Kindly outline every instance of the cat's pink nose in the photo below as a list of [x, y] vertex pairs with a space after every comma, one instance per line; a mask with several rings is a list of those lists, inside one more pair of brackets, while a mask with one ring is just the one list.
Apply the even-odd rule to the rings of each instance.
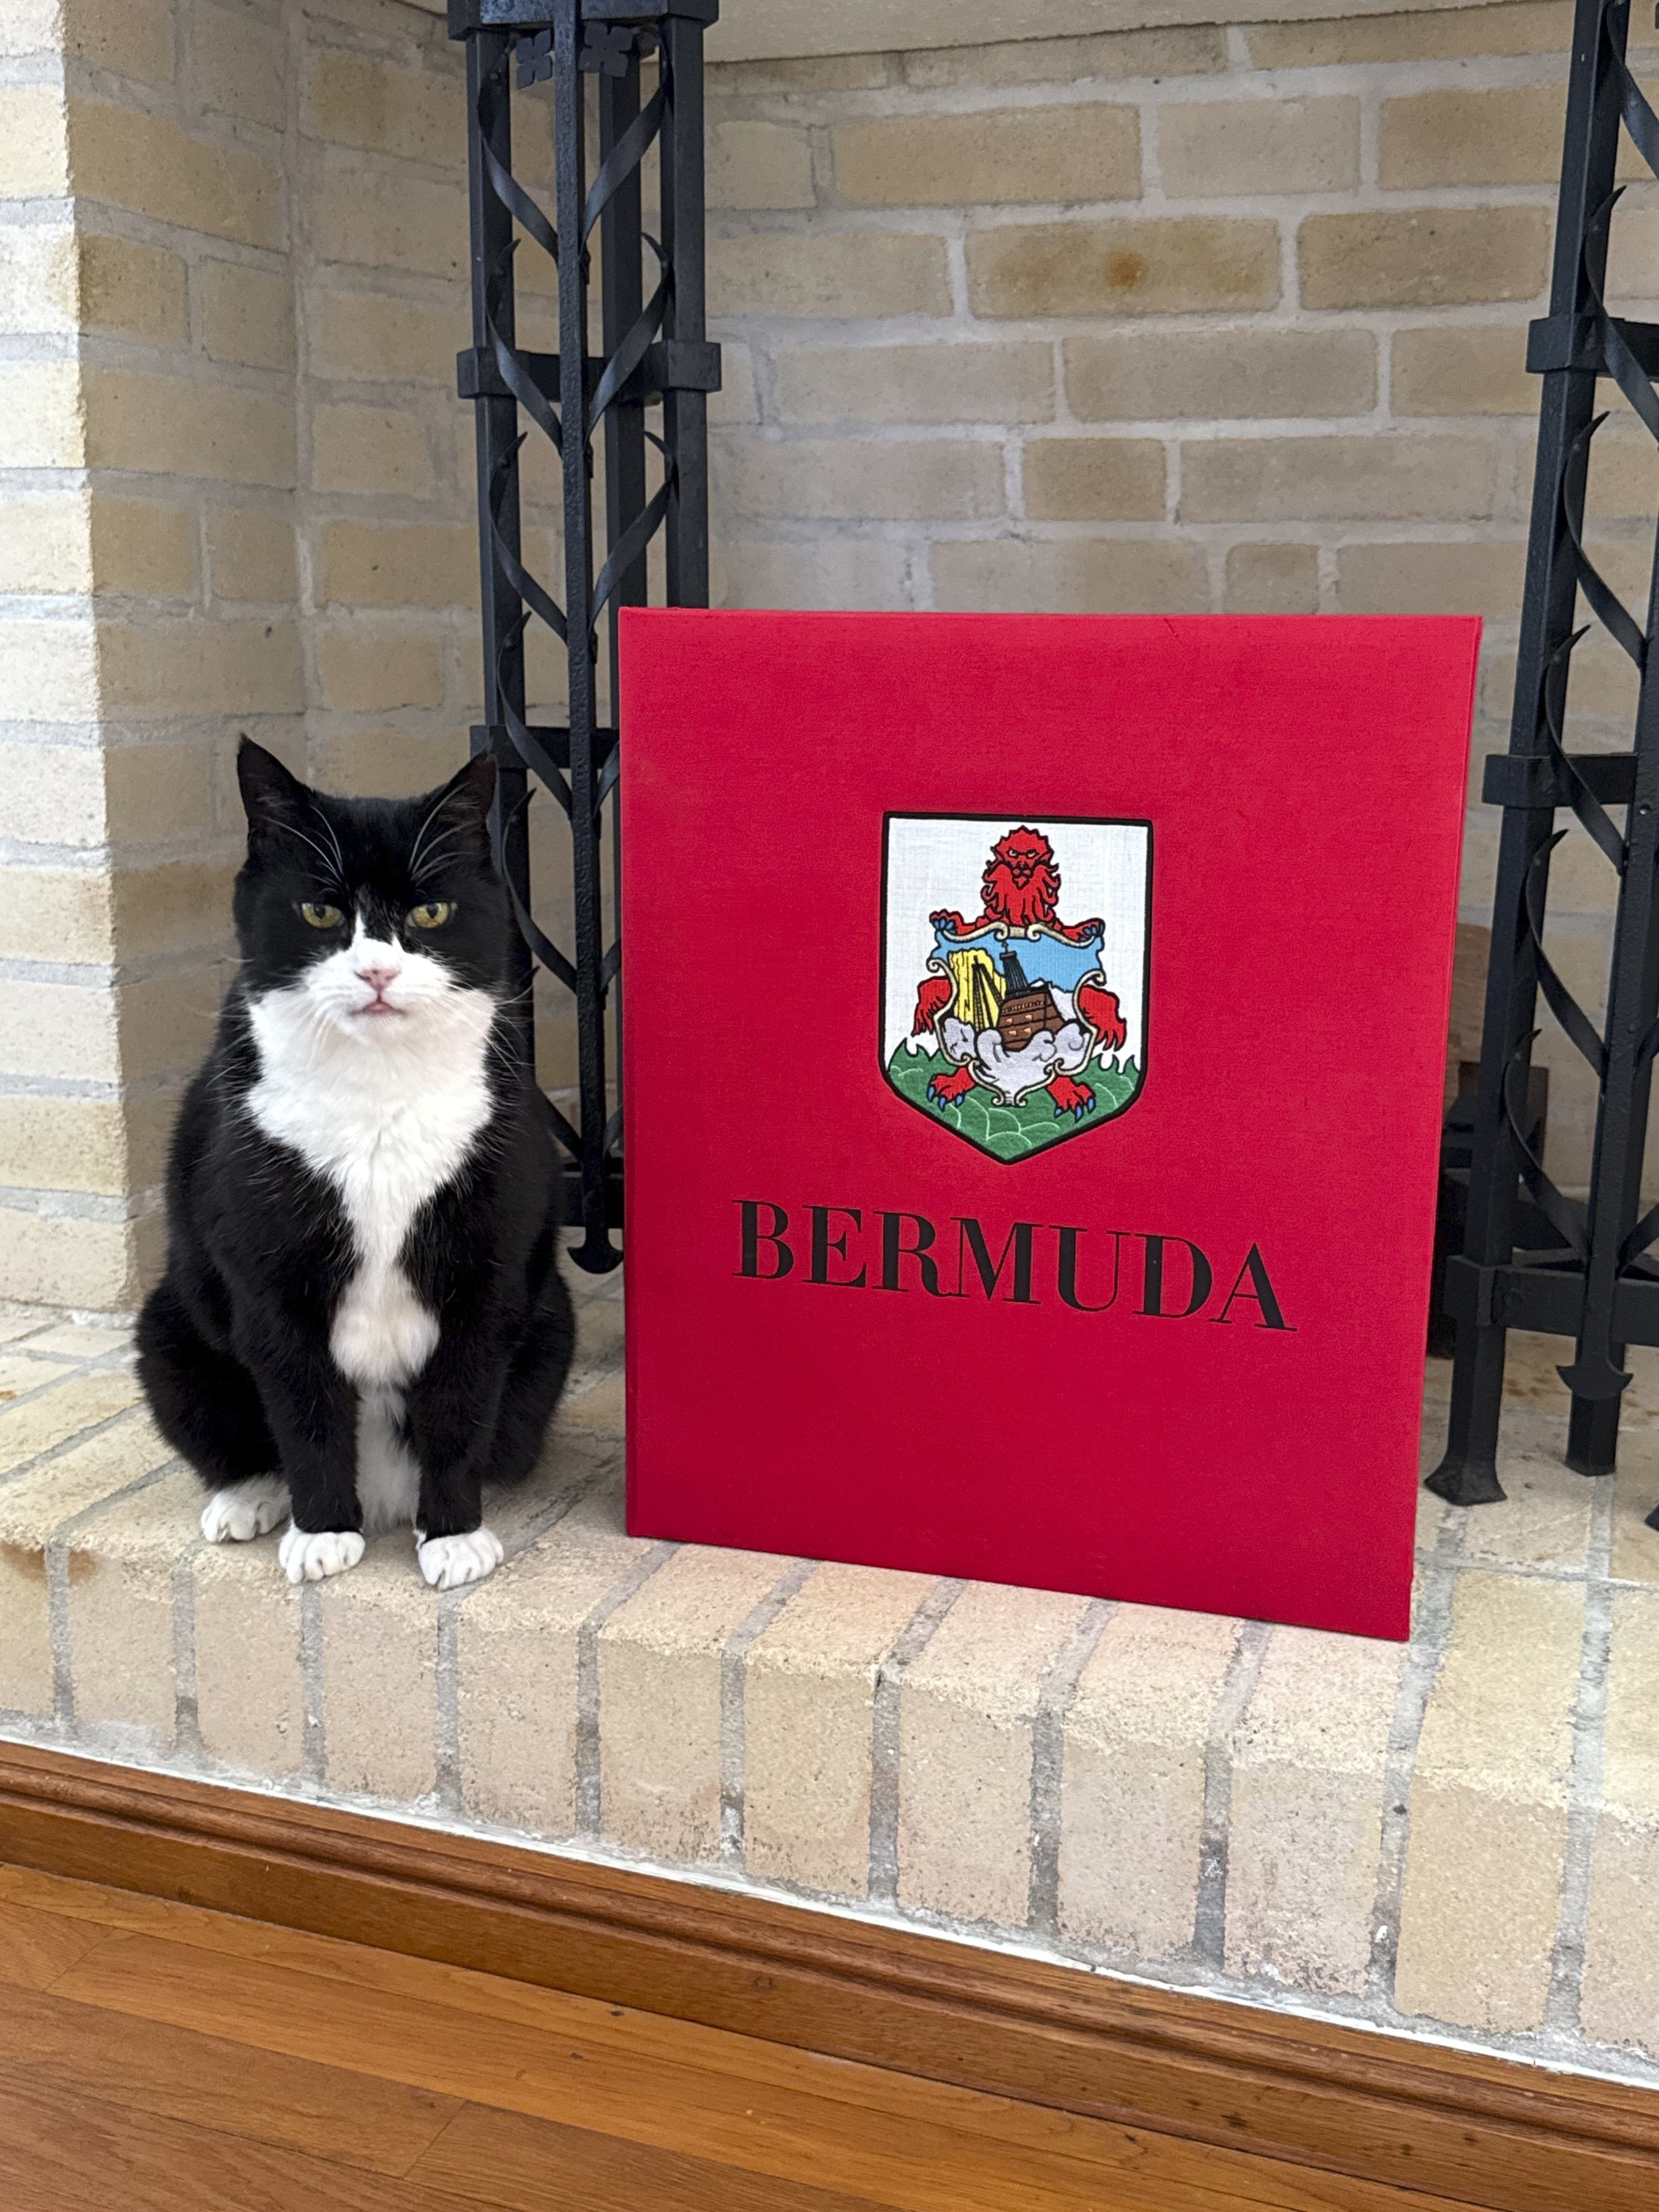
[[398, 968], [374, 967], [356, 970], [359, 979], [370, 985], [378, 995], [383, 994], [386, 988], [401, 972]]

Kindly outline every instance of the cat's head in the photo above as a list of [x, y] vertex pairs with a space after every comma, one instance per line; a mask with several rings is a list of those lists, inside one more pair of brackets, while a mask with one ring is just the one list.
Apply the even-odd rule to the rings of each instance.
[[238, 752], [238, 774], [248, 826], [247, 859], [236, 880], [234, 907], [246, 991], [255, 1005], [276, 994], [324, 1029], [388, 1043], [428, 1025], [466, 993], [500, 999], [507, 974], [512, 926], [506, 892], [493, 863], [487, 820], [496, 776], [489, 757], [475, 757], [441, 789], [409, 799], [350, 799], [319, 793], [297, 781], [270, 751], [245, 738]]

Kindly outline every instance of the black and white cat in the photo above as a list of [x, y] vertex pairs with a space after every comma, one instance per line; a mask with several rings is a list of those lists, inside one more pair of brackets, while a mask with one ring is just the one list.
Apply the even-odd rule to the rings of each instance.
[[234, 898], [242, 970], [224, 1006], [212, 1052], [185, 1097], [168, 1170], [168, 1268], [139, 1320], [139, 1374], [159, 1427], [214, 1492], [201, 1523], [210, 1540], [252, 1539], [292, 1515], [278, 1554], [290, 1581], [318, 1580], [356, 1565], [368, 1535], [411, 1526], [427, 1583], [443, 1589], [488, 1575], [503, 1554], [482, 1518], [481, 1485], [521, 1479], [535, 1462], [570, 1363], [574, 1316], [557, 1261], [562, 1186], [553, 1140], [532, 1085], [505, 1043], [503, 1000], [512, 924], [486, 828], [495, 773], [487, 757], [472, 761], [439, 791], [409, 801], [343, 799], [309, 790], [264, 749], [244, 738], [237, 763], [250, 834]]

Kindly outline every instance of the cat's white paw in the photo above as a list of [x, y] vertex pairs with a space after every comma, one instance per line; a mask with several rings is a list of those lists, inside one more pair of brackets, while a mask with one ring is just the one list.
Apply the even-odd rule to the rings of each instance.
[[303, 1581], [319, 1581], [341, 1573], [356, 1565], [364, 1555], [364, 1537], [356, 1531], [305, 1532], [291, 1525], [281, 1540], [278, 1560], [289, 1582], [297, 1584]]
[[445, 1590], [484, 1578], [501, 1563], [505, 1553], [500, 1540], [485, 1526], [470, 1533], [417, 1540], [417, 1560], [427, 1583], [436, 1589]]
[[280, 1476], [259, 1476], [226, 1487], [215, 1493], [202, 1513], [200, 1525], [203, 1536], [210, 1542], [246, 1541], [265, 1534], [289, 1516], [289, 1486]]

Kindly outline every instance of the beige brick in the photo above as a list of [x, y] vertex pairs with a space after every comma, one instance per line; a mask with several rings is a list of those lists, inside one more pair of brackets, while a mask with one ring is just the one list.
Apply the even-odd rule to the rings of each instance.
[[411, 1536], [406, 1529], [371, 1544], [359, 1566], [323, 1584], [321, 1600], [324, 1740], [329, 1782], [336, 1789], [405, 1802], [428, 1796], [435, 1785], [437, 1601], [417, 1570]]
[[[721, 344], [721, 388], [708, 397], [708, 419], [711, 429], [757, 422], [759, 414], [752, 353], [747, 345], [726, 339]], [[459, 473], [464, 483], [468, 478], [471, 465], [465, 456]]]
[[1607, 265], [1606, 291], [1608, 297], [1624, 303], [1637, 298], [1647, 302], [1659, 297], [1659, 209], [1638, 206], [1621, 210], [1613, 228]]
[[85, 592], [92, 587], [90, 507], [83, 492], [64, 492], [33, 495], [16, 494], [4, 499], [4, 529], [0, 531], [0, 591], [50, 593]]
[[723, 531], [713, 547], [716, 580], [713, 603], [724, 606], [815, 609], [896, 608], [904, 605], [905, 565], [900, 549], [865, 540], [827, 541], [810, 546], [744, 538], [734, 529]]
[[1266, 99], [1170, 103], [1158, 110], [1159, 167], [1164, 191], [1171, 198], [1312, 192], [1349, 189], [1358, 182], [1361, 111], [1357, 98], [1341, 96], [1289, 100]]
[[422, 496], [431, 491], [433, 477], [424, 427], [416, 416], [401, 410], [350, 406], [326, 406], [317, 410], [313, 426], [313, 482], [320, 489]]
[[1232, 1776], [1228, 1838], [1225, 1960], [1228, 1971], [1320, 1994], [1363, 1991], [1369, 1971], [1391, 1722], [1407, 1655], [1402, 1646], [1280, 1626], [1273, 1632], [1246, 1713], [1231, 1741]]
[[140, 625], [108, 623], [99, 632], [104, 702], [111, 711], [137, 718], [186, 714], [276, 714], [296, 711], [304, 704], [298, 640], [291, 624], [199, 619], [156, 619]]
[[1540, 385], [1525, 368], [1526, 332], [1523, 325], [1455, 328], [1442, 325], [1396, 332], [1392, 347], [1391, 404], [1395, 416], [1487, 414], [1536, 416]]
[[1653, 1940], [1654, 1902], [1659, 1882], [1659, 1710], [1652, 1692], [1659, 1662], [1659, 1593], [1632, 1589], [1613, 1593], [1600, 1816], [1595, 1833], [1580, 2018], [1583, 2033], [1594, 2041], [1659, 2056], [1659, 1954]]
[[1482, 209], [1445, 208], [1316, 215], [1304, 220], [1297, 237], [1303, 304], [1312, 308], [1429, 307], [1532, 298], [1544, 284], [1551, 223], [1546, 210], [1529, 207], [1492, 207]]
[[1565, 86], [1553, 83], [1471, 90], [1444, 88], [1383, 100], [1379, 174], [1383, 187], [1401, 188], [1555, 182], [1560, 172]]
[[831, 133], [837, 197], [851, 205], [958, 206], [1003, 203], [1079, 203], [1134, 198], [1140, 187], [1139, 114], [1133, 106], [1092, 104], [1000, 109], [932, 116], [905, 115], [842, 125]]
[[190, 135], [165, 117], [85, 100], [70, 103], [70, 176], [76, 192], [191, 230], [254, 246], [274, 247], [283, 242], [280, 173], [270, 164], [246, 149], [208, 143]]
[[1458, 2026], [1525, 2032], [1540, 2027], [1550, 1982], [1565, 1845], [1566, 1797], [1583, 1628], [1583, 1590], [1572, 1585], [1471, 1571], [1458, 1580], [1449, 1639], [1423, 1724], [1413, 1784], [1395, 1995], [1398, 2008]]
[[260, 23], [246, 14], [199, 5], [193, 9], [192, 43], [197, 90], [205, 108], [279, 130], [286, 120], [286, 43], [279, 27]]
[[68, 334], [78, 328], [76, 237], [68, 228], [43, 224], [21, 228], [0, 228], [0, 333]]
[[931, 556], [935, 605], [946, 610], [1049, 612], [1193, 612], [1208, 610], [1207, 570], [1200, 547], [1171, 540], [1072, 539], [1058, 543], [1000, 539], [935, 544]]
[[439, 383], [453, 391], [456, 353], [467, 336], [465, 317], [453, 306], [440, 307], [378, 295], [347, 293], [331, 288], [313, 292], [307, 308], [307, 346], [312, 367], [319, 373], [378, 382], [409, 380]]
[[78, 240], [80, 296], [83, 322], [88, 329], [135, 338], [160, 346], [179, 348], [188, 341], [185, 300], [185, 265], [179, 257], [161, 248], [121, 238], [88, 234]]
[[1066, 520], [1162, 520], [1165, 505], [1165, 459], [1163, 444], [1154, 440], [1079, 438], [1050, 438], [1029, 441], [1024, 447], [1023, 465], [1025, 511], [1034, 518]]
[[576, 1377], [561, 1404], [558, 1418], [561, 1427], [620, 1438], [623, 1432], [625, 1401], [624, 1378], [619, 1370], [595, 1377]]
[[1243, 328], [1217, 331], [1135, 329], [1068, 338], [1063, 348], [1066, 392], [1074, 412], [1084, 419], [1244, 418], [1354, 415], [1370, 410], [1376, 398], [1376, 343], [1369, 333], [1352, 331], [1279, 331]]
[[458, 1672], [463, 1801], [471, 1816], [555, 1838], [575, 1832], [580, 1632], [585, 1619], [652, 1548], [623, 1534], [621, 1486], [609, 1476], [550, 1531], [469, 1595], [458, 1617]]
[[[181, 1470], [112, 1505], [78, 1531], [66, 1561], [72, 1692], [77, 1722], [112, 1723], [145, 1729], [165, 1748], [173, 1741], [177, 1688], [174, 1658], [173, 1583], [173, 1565], [197, 1535], [204, 1492], [193, 1474]], [[163, 1458], [173, 1454], [156, 1439]]]
[[749, 1650], [744, 1679], [744, 1858], [750, 1875], [831, 1894], [863, 1897], [868, 1889], [874, 1698], [880, 1665], [930, 1588], [927, 1577], [831, 1564], [820, 1566]]
[[[206, 829], [210, 815], [209, 757], [205, 748], [197, 744], [121, 744], [107, 747], [102, 754], [106, 806], [112, 840], [120, 844], [146, 842]], [[117, 913], [123, 912], [118, 893]]]
[[304, 1693], [301, 1650], [301, 1592], [289, 1583], [277, 1562], [278, 1534], [274, 1532], [262, 1540], [203, 1547], [192, 1567], [198, 1712], [202, 1747], [210, 1757], [232, 1767], [271, 1778], [296, 1773], [303, 1762]]
[[1240, 1624], [1226, 1619], [1125, 1605], [1115, 1613], [1079, 1680], [1065, 1729], [1059, 1876], [1059, 1917], [1066, 1934], [1153, 1959], [1169, 1956], [1191, 1943], [1195, 1912], [1204, 1799], [1206, 1753], [1212, 1715], [1237, 1645]]
[[1043, 1684], [1087, 1608], [1082, 1600], [975, 1583], [963, 1591], [905, 1675], [901, 1694], [897, 1888], [902, 1903], [1016, 1927], [1027, 1919], [1031, 1866], [1030, 1796], [1035, 1726]]
[[286, 487], [294, 482], [294, 422], [289, 409], [283, 403], [224, 387], [174, 378], [96, 368], [86, 375], [87, 453], [88, 465]]
[[438, 641], [418, 631], [373, 629], [331, 626], [319, 633], [316, 653], [325, 706], [343, 711], [382, 711], [402, 707], [434, 707], [441, 703], [445, 683]]
[[454, 184], [431, 182], [400, 173], [382, 174], [355, 162], [331, 166], [322, 179], [315, 198], [313, 231], [316, 250], [323, 258], [457, 279], [464, 277], [469, 266], [466, 193]]
[[477, 587], [477, 540], [471, 526], [410, 523], [386, 525], [343, 521], [328, 526], [320, 548], [323, 605], [462, 606], [476, 604]]
[[902, 57], [906, 82], [919, 87], [999, 86], [1047, 82], [1074, 83], [1084, 79], [1158, 78], [1218, 72], [1227, 68], [1225, 32], [1211, 26], [1198, 26], [1073, 37], [1023, 40], [1012, 43], [947, 47], [909, 52]]
[[722, 1651], [728, 1638], [788, 1569], [787, 1560], [757, 1553], [687, 1547], [675, 1554], [603, 1627], [599, 1638], [603, 1832], [609, 1840], [670, 1860], [706, 1861], [718, 1855], [720, 1830], [720, 1688]]
[[150, 83], [165, 84], [173, 78], [174, 64], [173, 0], [63, 0], [63, 33], [64, 50], [114, 74]]
[[231, 599], [292, 601], [296, 589], [293, 526], [286, 515], [263, 508], [216, 509], [208, 518], [208, 546], [211, 588], [216, 596]]
[[[1563, 1465], [1555, 1408], [1560, 1393], [1559, 1377], [1551, 1374], [1555, 1388], [1547, 1410], [1505, 1406], [1503, 1484], [1509, 1495], [1487, 1511], [1471, 1515], [1461, 1552], [1463, 1559], [1500, 1565], [1553, 1570], [1583, 1575], [1586, 1568], [1594, 1487]], [[1555, 905], [1565, 847], [1553, 856], [1550, 889]]]
[[[107, 880], [94, 862], [84, 870], [23, 867], [4, 871], [5, 892], [0, 898], [0, 957], [44, 960], [101, 963], [112, 958], [112, 916]], [[0, 1185], [17, 1178], [0, 1176]]]
[[1218, 312], [1273, 306], [1279, 295], [1279, 232], [1275, 223], [1260, 220], [1189, 216], [1131, 218], [1103, 222], [1064, 222], [973, 230], [966, 241], [970, 295], [975, 313], [993, 318], [1145, 314], [1199, 311]]
[[789, 209], [811, 207], [814, 203], [810, 143], [805, 129], [763, 120], [714, 119], [708, 128], [707, 149], [707, 204], [711, 208]]
[[0, 56], [57, 55], [64, 38], [60, 0], [12, 0], [0, 18]]
[[304, 126], [311, 135], [407, 160], [428, 161], [456, 173], [465, 161], [465, 92], [459, 68], [416, 70], [401, 67], [388, 60], [342, 49], [325, 48], [314, 57], [307, 88]]
[[7, 364], [0, 368], [0, 467], [39, 468], [81, 466], [86, 460], [79, 376], [73, 363], [55, 361]]
[[106, 831], [102, 755], [94, 746], [17, 744], [0, 746], [0, 791], [4, 793], [0, 821], [6, 836], [25, 842], [88, 847], [102, 843]]
[[231, 263], [209, 261], [203, 264], [198, 279], [201, 335], [204, 349], [214, 359], [270, 368], [289, 368], [295, 356], [292, 296], [286, 276]]
[[784, 418], [805, 422], [1015, 422], [1048, 420], [1054, 415], [1054, 350], [1042, 343], [1007, 342], [915, 346], [898, 345], [793, 349], [778, 355], [775, 367], [779, 409]]
[[901, 315], [939, 316], [951, 313], [951, 299], [944, 240], [939, 238], [897, 234], [815, 234], [710, 240], [708, 254], [708, 309], [714, 316], [751, 314], [865, 318]]
[[313, 780], [325, 788], [357, 795], [412, 795], [432, 790], [454, 773], [465, 758], [465, 747], [453, 734], [437, 737], [412, 735], [405, 731], [369, 729], [313, 738], [311, 762]]
[[0, 1097], [0, 1184], [125, 1196], [127, 1188], [128, 1158], [122, 1109], [112, 1101], [22, 1095]]
[[93, 625], [82, 620], [0, 620], [0, 720], [64, 721], [91, 720], [98, 712], [97, 674]]
[[0, 1296], [36, 1299], [49, 1304], [93, 1309], [129, 1307], [142, 1295], [137, 1272], [139, 1227], [136, 1224], [6, 1212], [0, 1218]]
[[60, 87], [52, 84], [27, 84], [0, 88], [0, 198], [11, 199], [62, 195], [68, 186], [68, 160], [64, 98]]
[[828, 441], [745, 444], [732, 459], [731, 496], [740, 511], [764, 516], [873, 518], [986, 518], [1006, 512], [1003, 456], [1000, 445], [948, 441], [884, 443], [878, 450], [866, 443]]
[[228, 976], [225, 964], [205, 958], [194, 967], [125, 986], [116, 994], [122, 1073], [129, 1082], [194, 1070], [210, 1039]]
[[1274, 69], [1477, 56], [1565, 52], [1570, 45], [1572, 14], [1570, 0], [1518, 0], [1518, 4], [1486, 5], [1434, 11], [1358, 16], [1328, 21], [1252, 24], [1246, 33], [1251, 60], [1258, 68]]
[[190, 510], [146, 501], [99, 497], [91, 502], [90, 531], [94, 589], [134, 596], [178, 598], [191, 594], [195, 583], [196, 522]]
[[1189, 443], [1182, 450], [1182, 515], [1186, 521], [1346, 519], [1430, 520], [1479, 516], [1491, 512], [1497, 447], [1484, 438], [1410, 435], [1222, 440]]
[[1317, 549], [1307, 544], [1249, 543], [1231, 546], [1225, 559], [1225, 611], [1241, 614], [1310, 614], [1318, 611], [1319, 596]]
[[1480, 614], [1501, 618], [1518, 615], [1526, 553], [1524, 542], [1489, 542], [1371, 544], [1342, 548], [1338, 562], [1338, 608], [1344, 613]]
[[153, 955], [223, 948], [228, 944], [233, 866], [185, 860], [153, 867], [124, 869], [114, 878], [117, 957], [125, 960]]

